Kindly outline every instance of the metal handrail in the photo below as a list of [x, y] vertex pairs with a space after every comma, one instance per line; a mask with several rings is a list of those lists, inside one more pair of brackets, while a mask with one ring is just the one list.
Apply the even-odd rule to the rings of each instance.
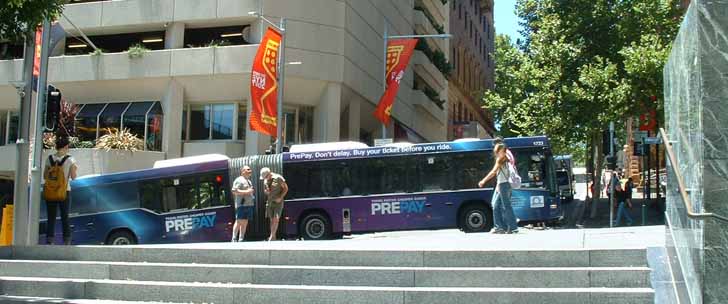
[[693, 207], [685, 187], [684, 181], [682, 176], [678, 169], [677, 160], [672, 146], [673, 144], [668, 138], [664, 129], [660, 127], [660, 132], [666, 151], [667, 157], [671, 164], [672, 170], [676, 177], [679, 192], [686, 209], [688, 217], [695, 219], [702, 220], [706, 218], [713, 218], [728, 222], [728, 217], [727, 217], [712, 213], [699, 213], [693, 211]]

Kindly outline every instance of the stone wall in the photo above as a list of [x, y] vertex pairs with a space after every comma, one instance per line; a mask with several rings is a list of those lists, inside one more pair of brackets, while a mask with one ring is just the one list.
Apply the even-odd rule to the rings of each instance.
[[[686, 14], [665, 70], [665, 110], [667, 131], [677, 157], [677, 168], [683, 176], [696, 212], [710, 212], [728, 216], [728, 151], [728, 1], [722, 0], [718, 1], [696, 0], [691, 5]], [[678, 183], [671, 171], [668, 177], [667, 216], [669, 224], [668, 237], [668, 252], [672, 252], [671, 260], [681, 294], [692, 303], [728, 303], [728, 290], [724, 287], [728, 279], [728, 223], [713, 219], [697, 220], [688, 218], [684, 205], [675, 189]]]

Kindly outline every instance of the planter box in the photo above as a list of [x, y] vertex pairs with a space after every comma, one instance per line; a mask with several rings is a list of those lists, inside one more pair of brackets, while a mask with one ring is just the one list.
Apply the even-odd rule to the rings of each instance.
[[[106, 174], [119, 172], [152, 168], [156, 161], [165, 159], [165, 152], [141, 151], [134, 152], [121, 150], [113, 150], [107, 151], [103, 149], [88, 149], [71, 149], [70, 153], [76, 160], [79, 167], [78, 176], [97, 174]], [[54, 150], [44, 150], [43, 163], [47, 160], [49, 154], [54, 153]]]

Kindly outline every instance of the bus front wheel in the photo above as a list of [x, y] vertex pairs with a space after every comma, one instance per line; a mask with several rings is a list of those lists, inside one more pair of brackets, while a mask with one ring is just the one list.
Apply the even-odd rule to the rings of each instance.
[[106, 245], [132, 245], [136, 244], [136, 239], [132, 233], [128, 231], [123, 230], [119, 230], [112, 233], [107, 240]]
[[301, 223], [300, 230], [301, 236], [306, 240], [321, 240], [330, 238], [332, 230], [330, 222], [324, 214], [316, 212], [307, 215], [299, 222]]
[[492, 218], [492, 214], [491, 210], [481, 205], [471, 205], [465, 207], [460, 213], [460, 218], [459, 222], [462, 230], [467, 233], [474, 232], [483, 232], [488, 231], [493, 227]]

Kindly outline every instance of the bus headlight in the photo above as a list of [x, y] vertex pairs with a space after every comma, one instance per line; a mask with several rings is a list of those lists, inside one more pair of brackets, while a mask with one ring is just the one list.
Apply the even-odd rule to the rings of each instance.
[[550, 207], [552, 209], [558, 209], [558, 205], [556, 204], [551, 204]]

